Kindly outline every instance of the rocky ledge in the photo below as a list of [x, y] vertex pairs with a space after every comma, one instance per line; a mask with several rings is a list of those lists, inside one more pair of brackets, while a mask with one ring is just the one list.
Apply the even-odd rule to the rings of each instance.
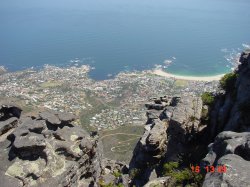
[[2, 105], [0, 112], [1, 117], [0, 128], [0, 146], [2, 151], [0, 157], [1, 160], [0, 165], [0, 176], [1, 186], [5, 187], [14, 186], [87, 186], [90, 184], [94, 184], [95, 179], [98, 175], [98, 170], [95, 170], [98, 166], [96, 150], [97, 145], [96, 140], [92, 138], [81, 128], [76, 126], [71, 123], [74, 119], [74, 115], [50, 111], [42, 112], [36, 117], [24, 117], [20, 118], [21, 114], [21, 109], [8, 105]]
[[0, 108], [0, 149], [2, 150], [0, 156], [0, 175], [1, 187], [36, 186], [42, 186], [46, 187], [53, 186], [80, 186], [85, 187], [111, 185], [116, 185], [121, 184], [128, 187], [128, 166], [124, 163], [102, 158], [102, 146], [98, 139], [98, 135], [95, 133], [91, 136], [79, 126], [74, 125], [75, 116], [69, 113], [64, 113], [52, 111], [45, 111], [41, 112], [36, 116], [25, 117], [21, 115], [21, 109], [11, 104], [6, 105], [2, 104]]
[[240, 133], [233, 132], [229, 131], [224, 131], [218, 135], [215, 139], [214, 143], [209, 145], [209, 152], [202, 162], [203, 166], [214, 166], [216, 169], [220, 166], [225, 166], [226, 168], [225, 172], [213, 172], [207, 174], [205, 180], [203, 184], [204, 187], [219, 186], [250, 186], [249, 172], [250, 168], [250, 132]]
[[[178, 155], [185, 152], [189, 151], [189, 143], [193, 141], [202, 130], [200, 122], [202, 106], [202, 100], [198, 97], [171, 97], [166, 96], [158, 98], [152, 98], [150, 102], [144, 105], [147, 109], [147, 121], [145, 125], [145, 131], [134, 151], [133, 157], [130, 163], [130, 174], [132, 182], [131, 184], [137, 186], [142, 186], [148, 182], [154, 180], [162, 175], [161, 169], [161, 164], [171, 161], [178, 161]], [[162, 182], [162, 179], [158, 180]]]

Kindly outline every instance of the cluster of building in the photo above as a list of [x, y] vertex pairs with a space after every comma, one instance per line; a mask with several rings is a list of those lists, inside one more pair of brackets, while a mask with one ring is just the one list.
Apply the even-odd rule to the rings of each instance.
[[[46, 65], [43, 69], [37, 70], [31, 69], [23, 71], [7, 73], [0, 75], [0, 96], [3, 98], [17, 98], [25, 102], [25, 104], [35, 108], [46, 108], [61, 111], [71, 112], [78, 115], [83, 114], [85, 110], [90, 110], [95, 107], [91, 99], [85, 95], [89, 95], [108, 106], [97, 113], [90, 114], [89, 125], [100, 130], [110, 128], [115, 128], [118, 126], [141, 123], [145, 123], [145, 113], [144, 104], [150, 97], [157, 97], [165, 95], [198, 95], [205, 91], [214, 91], [217, 87], [217, 82], [186, 81], [186, 86], [176, 84], [176, 80], [172, 78], [163, 77], [155, 75], [147, 71], [121, 73], [112, 79], [99, 81], [95, 81], [87, 76], [90, 70], [90, 66], [85, 65], [78, 67], [75, 66], [63, 68]], [[115, 103], [110, 106], [109, 103]]]

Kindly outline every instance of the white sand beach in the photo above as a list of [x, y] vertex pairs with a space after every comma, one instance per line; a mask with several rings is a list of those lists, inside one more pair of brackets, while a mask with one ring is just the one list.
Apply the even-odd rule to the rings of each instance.
[[212, 76], [187, 76], [177, 75], [171, 74], [166, 72], [161, 69], [155, 69], [152, 71], [152, 75], [153, 74], [161, 76], [173, 78], [183, 80], [200, 81], [206, 81], [208, 82], [213, 81], [217, 81], [221, 79], [225, 74], [223, 74]]

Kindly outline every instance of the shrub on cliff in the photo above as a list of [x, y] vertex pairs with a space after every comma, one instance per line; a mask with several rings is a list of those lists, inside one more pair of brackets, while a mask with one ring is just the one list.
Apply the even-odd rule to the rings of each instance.
[[234, 73], [229, 73], [224, 75], [221, 79], [219, 83], [220, 83], [220, 88], [221, 88], [226, 91], [229, 91], [235, 88], [234, 87], [237, 77], [237, 74], [233, 72]]
[[116, 178], [118, 178], [122, 176], [121, 172], [117, 171], [114, 171], [113, 174]]
[[179, 163], [177, 162], [168, 162], [163, 165], [163, 175], [166, 176], [171, 176], [171, 182], [170, 182], [172, 186], [180, 186], [178, 185], [185, 186], [189, 185], [194, 186], [199, 186], [202, 184], [203, 180], [203, 176], [200, 174], [192, 172], [190, 168], [183, 168], [182, 170], [178, 170], [179, 166]]
[[170, 173], [174, 170], [178, 168], [179, 167], [179, 163], [177, 162], [167, 162], [169, 163], [165, 163], [163, 166], [163, 174], [166, 175]]
[[214, 102], [215, 99], [212, 93], [206, 92], [204, 92], [201, 96], [203, 104], [206, 105], [207, 105], [211, 106]]
[[137, 168], [134, 168], [130, 170], [129, 175], [131, 179], [135, 179], [139, 177], [141, 172], [141, 170]]

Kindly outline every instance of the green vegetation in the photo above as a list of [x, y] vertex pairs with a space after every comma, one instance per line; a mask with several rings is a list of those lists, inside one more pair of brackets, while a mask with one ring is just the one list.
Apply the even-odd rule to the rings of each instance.
[[90, 120], [94, 115], [99, 113], [104, 109], [106, 109], [110, 107], [105, 103], [101, 101], [101, 100], [97, 98], [89, 92], [86, 92], [85, 98], [84, 98], [87, 104], [88, 103], [90, 104], [94, 107], [86, 109], [85, 109], [81, 111], [80, 118], [81, 123], [85, 130], [90, 131], [92, 131], [97, 130], [92, 127], [89, 126]]
[[167, 162], [169, 163], [165, 163], [163, 166], [163, 173], [164, 175], [167, 174], [171, 173], [173, 170], [178, 168], [179, 167], [179, 163], [177, 162]]
[[201, 119], [205, 121], [208, 121], [209, 119], [209, 112], [208, 108], [202, 107]]
[[61, 83], [56, 81], [47, 81], [49, 82], [45, 82], [40, 85], [42, 88], [50, 88], [57, 87], [61, 85]]
[[190, 116], [189, 118], [190, 122], [195, 122], [196, 118], [195, 116]]
[[138, 178], [139, 178], [141, 171], [141, 170], [137, 168], [134, 168], [130, 170], [129, 175], [132, 180]]
[[173, 186], [181, 186], [190, 184], [190, 185], [194, 186], [198, 186], [202, 183], [203, 179], [203, 175], [192, 172], [189, 168], [186, 168], [179, 170], [179, 163], [177, 162], [168, 162], [163, 165], [163, 175], [166, 176], [170, 176], [172, 177], [172, 181], [171, 182]]
[[237, 77], [237, 74], [235, 73], [227, 73], [229, 74], [224, 75], [221, 79], [219, 83], [220, 83], [220, 88], [221, 88], [226, 91], [232, 90], [234, 88]]
[[201, 96], [203, 104], [206, 105], [210, 106], [213, 105], [213, 104], [215, 100], [215, 98], [212, 93], [208, 92], [204, 92]]
[[138, 141], [142, 135], [144, 131], [144, 126], [132, 125], [125, 125], [113, 130], [107, 130], [99, 132], [100, 138], [103, 144], [103, 149], [104, 153], [103, 153], [105, 157], [115, 160], [123, 161], [127, 163], [129, 163], [130, 160], [133, 154], [133, 151]]
[[113, 174], [116, 178], [118, 178], [122, 176], [121, 172], [117, 171], [114, 171]]
[[174, 83], [176, 87], [184, 87], [188, 85], [188, 81], [186, 80], [176, 80], [175, 83]]

